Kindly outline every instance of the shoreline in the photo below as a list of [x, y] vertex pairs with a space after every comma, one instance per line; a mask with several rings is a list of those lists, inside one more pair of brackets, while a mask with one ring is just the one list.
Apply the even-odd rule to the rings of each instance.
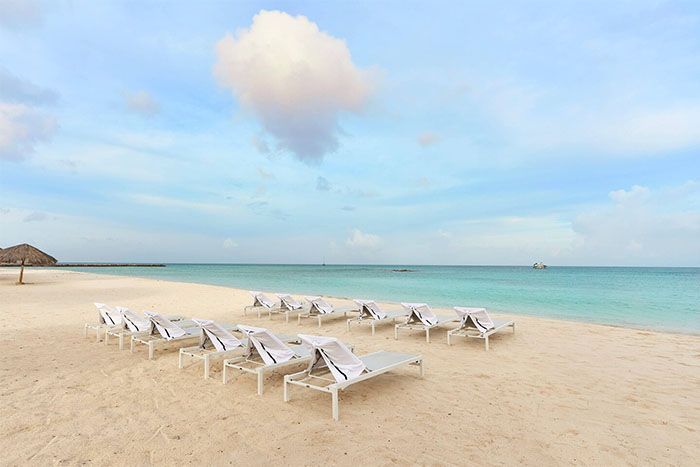
[[[601, 322], [593, 320], [576, 320], [565, 317], [543, 316], [538, 314], [493, 308], [487, 308], [492, 314], [505, 315], [511, 318], [525, 317], [549, 321], [588, 325], [648, 332], [673, 335], [700, 336], [700, 330], [686, 330], [675, 328], [652, 328], [641, 325], [610, 323]], [[115, 278], [135, 278], [144, 280], [161, 281], [180, 284], [191, 284], [218, 287], [248, 293], [248, 289], [220, 284], [213, 284], [205, 282], [189, 281], [133, 275], [121, 275], [98, 272], [73, 271], [68, 269], [66, 270], [55, 270], [55, 272], [67, 272]], [[323, 297], [336, 300], [351, 301], [356, 297], [347, 297], [335, 295], [323, 294]], [[400, 307], [400, 302], [389, 300], [376, 300], [387, 305]], [[434, 310], [452, 312], [451, 307], [431, 306]], [[293, 291], [284, 291], [297, 296], [304, 296], [304, 294]], [[51, 267], [41, 267], [40, 270], [53, 271]], [[0, 266], [1, 273], [5, 266]], [[268, 291], [274, 294], [275, 291]]]

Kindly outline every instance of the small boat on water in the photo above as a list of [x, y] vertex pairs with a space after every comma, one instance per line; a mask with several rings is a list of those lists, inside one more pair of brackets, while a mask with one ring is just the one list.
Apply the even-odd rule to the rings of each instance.
[[533, 264], [532, 268], [535, 269], [545, 269], [548, 267], [542, 262], [537, 262]]

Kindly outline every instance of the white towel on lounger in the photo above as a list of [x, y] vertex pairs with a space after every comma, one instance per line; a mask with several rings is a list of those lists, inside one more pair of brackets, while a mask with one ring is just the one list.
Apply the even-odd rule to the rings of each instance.
[[303, 308], [303, 305], [298, 301], [288, 294], [277, 294], [277, 295], [281, 302], [281, 305], [291, 311], [294, 310], [298, 310]]
[[254, 300], [253, 307], [260, 306], [267, 308], [274, 308], [275, 302], [259, 291], [248, 291], [253, 297]]
[[148, 332], [152, 331], [152, 324], [151, 320], [142, 317], [127, 308], [123, 307], [117, 307], [128, 329], [133, 333]]
[[123, 321], [119, 312], [118, 309], [114, 308], [102, 303], [94, 303], [99, 313], [99, 320], [100, 324], [104, 324], [108, 326], [113, 327], [123, 324]]
[[205, 334], [205, 341], [201, 344], [202, 349], [206, 347], [207, 341], [215, 347], [217, 351], [222, 352], [234, 349], [243, 345], [241, 341], [220, 325], [212, 320], [197, 319], [193, 318], [192, 321], [202, 328]]
[[406, 302], [400, 304], [410, 312], [406, 322], [411, 323], [421, 322], [423, 324], [427, 326], [432, 326], [438, 323], [438, 318], [432, 311], [428, 305], [424, 303], [410, 303]]
[[366, 300], [356, 299], [353, 301], [360, 306], [360, 313], [364, 316], [369, 315], [371, 318], [379, 320], [383, 319], [388, 315], [378, 307], [375, 301], [371, 300]]
[[182, 328], [168, 319], [157, 313], [146, 311], [144, 311], [145, 316], [149, 318], [162, 337], [167, 340], [171, 340], [189, 334], [186, 330]]
[[322, 298], [318, 296], [306, 296], [305, 298], [311, 305], [311, 311], [315, 311], [319, 314], [329, 314], [334, 312], [334, 307], [329, 303]]
[[252, 326], [238, 325], [238, 329], [248, 336], [248, 357], [250, 357], [254, 349], [267, 365], [271, 365], [288, 361], [292, 359], [295, 355], [294, 351], [273, 334], [266, 329]]
[[484, 308], [464, 307], [454, 307], [455, 311], [460, 318], [462, 327], [467, 326], [470, 321], [480, 332], [485, 332], [494, 328], [494, 323]]
[[302, 342], [311, 348], [313, 356], [310, 368], [317, 368], [327, 366], [334, 378], [338, 382], [342, 382], [353, 379], [361, 375], [367, 366], [343, 343], [336, 338], [324, 336], [305, 335], [299, 334], [298, 336]]

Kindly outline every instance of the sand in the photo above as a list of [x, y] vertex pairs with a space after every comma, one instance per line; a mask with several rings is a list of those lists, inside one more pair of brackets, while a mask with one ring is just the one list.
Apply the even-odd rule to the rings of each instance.
[[[436, 331], [429, 345], [421, 333], [405, 333], [395, 342], [391, 325], [381, 326], [373, 338], [367, 326], [347, 332], [343, 320], [327, 321], [319, 331], [309, 319], [303, 325], [243, 316], [242, 307], [251, 300], [245, 291], [222, 287], [29, 268], [25, 277], [31, 284], [14, 286], [17, 269], [0, 269], [0, 416], [0, 462], [5, 465], [30, 464], [273, 464], [314, 465], [327, 461], [345, 465], [429, 464], [530, 465], [698, 465], [700, 446], [700, 336], [662, 333], [518, 316], [516, 333], [494, 337], [488, 354], [479, 340], [460, 341], [448, 348], [444, 331]], [[213, 366], [212, 379], [204, 381], [200, 363], [177, 370], [177, 350], [159, 351], [151, 362], [142, 346], [135, 354], [83, 338], [83, 323], [96, 320], [95, 302], [264, 326], [281, 333], [311, 332], [335, 336], [354, 345], [358, 354], [383, 349], [423, 354], [426, 374], [421, 380], [415, 368], [402, 369], [355, 386], [341, 394], [340, 422], [332, 422], [329, 395], [296, 388], [291, 403], [282, 400], [282, 376], [273, 373], [265, 381], [265, 396], [257, 397], [255, 377], [242, 374], [225, 386], [221, 383], [220, 362]]]

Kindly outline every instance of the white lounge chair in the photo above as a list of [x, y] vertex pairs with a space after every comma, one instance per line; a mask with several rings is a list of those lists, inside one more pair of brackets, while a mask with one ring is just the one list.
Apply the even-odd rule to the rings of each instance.
[[310, 358], [309, 350], [301, 345], [287, 345], [279, 338], [264, 328], [239, 325], [238, 327], [248, 338], [246, 349], [246, 355], [225, 360], [223, 367], [223, 383], [227, 384], [227, 369], [231, 368], [257, 375], [257, 394], [262, 396], [264, 389], [264, 372], [279, 370], [289, 366], [307, 362]]
[[301, 324], [301, 318], [317, 318], [318, 322], [318, 327], [321, 327], [322, 323], [322, 319], [326, 319], [330, 317], [343, 315], [341, 316], [346, 317], [348, 312], [358, 312], [358, 308], [350, 307], [340, 308], [336, 308], [321, 297], [317, 296], [306, 296], [305, 300], [309, 303], [310, 307], [308, 311], [299, 313], [298, 316], [298, 324]]
[[381, 351], [372, 353], [359, 357], [353, 354], [349, 348], [336, 338], [321, 336], [298, 335], [304, 343], [311, 347], [312, 358], [307, 369], [301, 372], [284, 376], [284, 399], [287, 403], [290, 399], [289, 385], [295, 385], [305, 388], [330, 393], [332, 397], [332, 418], [337, 421], [339, 417], [339, 406], [338, 393], [351, 385], [368, 379], [405, 365], [415, 365], [420, 367], [420, 376], [423, 377], [423, 361], [422, 356], [416, 355]]
[[405, 323], [400, 323], [395, 325], [395, 339], [398, 339], [398, 333], [399, 329], [404, 329], [424, 331], [426, 335], [426, 342], [430, 343], [430, 329], [446, 323], [459, 321], [458, 316], [439, 316], [435, 315], [429, 306], [424, 303], [400, 303], [409, 313]]
[[[123, 350], [124, 346], [124, 339], [133, 335], [146, 333], [151, 331], [152, 323], [147, 317], [141, 316], [125, 307], [116, 307], [116, 309], [119, 313], [122, 321], [120, 325], [112, 327], [106, 328], [104, 342], [106, 346], [109, 342], [110, 336], [118, 338], [119, 350]], [[182, 323], [183, 317], [176, 315], [165, 315], [167, 319], [174, 322]]]
[[350, 323], [367, 324], [371, 325], [371, 334], [375, 336], [375, 328], [377, 324], [384, 322], [390, 321], [395, 324], [397, 318], [400, 318], [408, 316], [408, 311], [404, 310], [388, 311], [381, 310], [379, 306], [372, 300], [365, 300], [355, 299], [354, 301], [359, 307], [359, 316], [347, 320], [347, 330], [350, 331]]
[[488, 314], [485, 308], [461, 307], [454, 307], [455, 311], [460, 318], [460, 326], [447, 332], [447, 343], [451, 346], [451, 336], [457, 336], [484, 339], [485, 350], [489, 351], [489, 337], [499, 331], [511, 326], [513, 334], [515, 331], [515, 325], [514, 321], [504, 320], [494, 320]]
[[121, 316], [117, 308], [111, 307], [105, 304], [96, 302], [94, 304], [97, 310], [98, 314], [96, 323], [86, 323], [84, 327], [84, 335], [87, 339], [89, 329], [95, 330], [96, 334], [96, 342], [99, 342], [101, 331], [120, 326], [123, 324]]
[[289, 323], [289, 318], [292, 313], [299, 313], [303, 311], [304, 307], [302, 303], [297, 300], [289, 294], [281, 293], [283, 294], [276, 294], [280, 301], [279, 307], [277, 308], [268, 309], [268, 316], [271, 320], [272, 313], [279, 313], [285, 315], [286, 322]]
[[249, 310], [257, 310], [257, 315], [260, 319], [262, 311], [268, 311], [279, 307], [279, 305], [273, 300], [268, 297], [263, 293], [259, 291], [249, 291], [249, 292], [253, 298], [253, 304], [248, 306], [244, 307], [244, 316], [246, 316]]
[[142, 344], [148, 346], [148, 352], [149, 359], [154, 359], [155, 346], [159, 345], [184, 343], [196, 339], [200, 339], [201, 332], [201, 328], [195, 325], [191, 322], [182, 322], [182, 327], [178, 324], [169, 320], [165, 317], [156, 313], [146, 311], [144, 313], [150, 320], [152, 324], [150, 333], [134, 334], [131, 335], [131, 352], [133, 353], [135, 349], [135, 344]]
[[181, 348], [179, 351], [178, 368], [183, 369], [183, 357], [189, 357], [204, 361], [204, 380], [209, 378], [211, 358], [228, 356], [233, 352], [242, 352], [246, 344], [247, 340], [240, 340], [229, 331], [234, 327], [222, 325], [210, 320], [194, 319], [193, 317], [192, 321], [201, 328], [200, 339], [199, 345], [191, 347]]

